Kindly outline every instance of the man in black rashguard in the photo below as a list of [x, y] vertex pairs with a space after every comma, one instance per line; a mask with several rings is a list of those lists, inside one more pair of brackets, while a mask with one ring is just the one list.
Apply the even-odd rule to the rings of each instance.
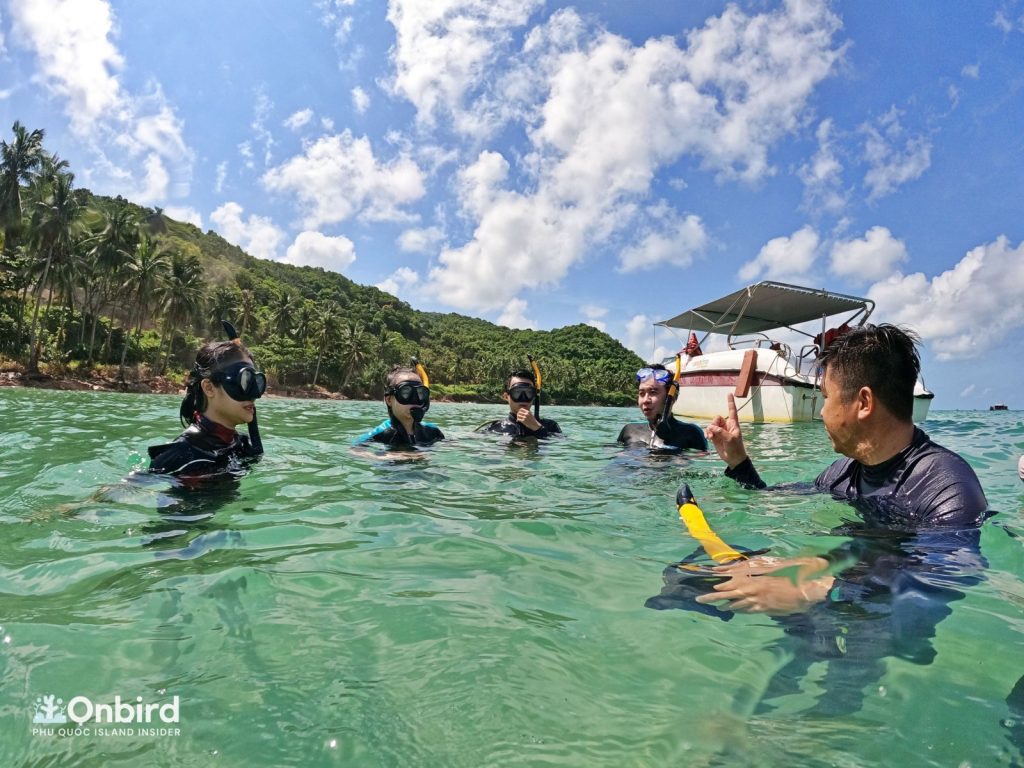
[[[916, 533], [938, 529], [976, 529], [991, 513], [975, 472], [959, 455], [935, 443], [912, 422], [913, 390], [920, 368], [914, 337], [896, 326], [868, 324], [854, 329], [832, 343], [822, 356], [822, 421], [835, 451], [844, 455], [818, 476], [813, 488], [852, 503], [863, 518], [863, 526]], [[832, 564], [827, 556], [796, 561], [752, 558], [719, 570], [730, 578], [715, 587], [715, 591], [697, 599], [701, 602], [729, 601], [729, 610], [785, 615], [798, 612], [827, 599], [842, 599], [845, 584], [839, 576], [816, 576]], [[734, 399], [728, 396], [729, 418], [717, 417], [705, 431], [721, 458], [729, 465], [726, 474], [749, 488], [766, 488], [745, 450]], [[765, 577], [769, 573], [797, 565], [803, 578]]]
[[531, 409], [537, 394], [534, 372], [523, 369], [515, 371], [507, 378], [503, 398], [509, 406], [509, 411], [503, 419], [493, 421], [478, 427], [475, 431], [510, 435], [516, 437], [546, 438], [556, 434], [562, 434], [558, 424], [555, 420], [537, 417]]
[[638, 404], [646, 422], [626, 424], [621, 431], [616, 441], [630, 447], [648, 447], [655, 450], [707, 449], [707, 443], [701, 429], [694, 424], [677, 421], [671, 411], [672, 401], [668, 394], [672, 379], [671, 373], [662, 364], [652, 364], [637, 372], [638, 394]]
[[[836, 452], [844, 454], [811, 483], [787, 484], [778, 489], [825, 492], [851, 505], [858, 515], [829, 532], [849, 539], [824, 555], [798, 558], [755, 557], [714, 569], [723, 580], [696, 600], [700, 603], [724, 603], [723, 610], [774, 615], [786, 632], [773, 646], [785, 664], [772, 676], [757, 708], [763, 712], [775, 698], [800, 691], [800, 682], [814, 662], [827, 661], [816, 712], [833, 715], [857, 711], [868, 688], [882, 676], [884, 657], [893, 656], [918, 664], [929, 664], [936, 654], [931, 642], [939, 623], [951, 612], [950, 603], [964, 597], [966, 589], [984, 578], [985, 561], [980, 550], [980, 526], [991, 513], [976, 474], [959, 455], [931, 441], [912, 421], [913, 389], [921, 367], [913, 335], [891, 325], [864, 325], [839, 338], [822, 354], [822, 422]], [[726, 474], [751, 489], [766, 488], [745, 451], [734, 400], [730, 395], [728, 419], [717, 417], [705, 432], [727, 465]]]

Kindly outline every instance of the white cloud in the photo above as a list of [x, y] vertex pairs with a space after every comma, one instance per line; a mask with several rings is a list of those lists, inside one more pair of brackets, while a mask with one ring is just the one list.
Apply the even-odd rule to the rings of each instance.
[[686, 267], [693, 263], [694, 257], [703, 253], [709, 244], [709, 238], [705, 231], [700, 217], [692, 214], [680, 216], [669, 210], [663, 208], [661, 213], [655, 213], [653, 226], [641, 231], [641, 239], [639, 243], [624, 250], [620, 257], [620, 268], [624, 273], [639, 270], [648, 270], [663, 264], [667, 264], [679, 267]]
[[223, 161], [216, 166], [216, 175], [214, 188], [215, 192], [219, 194], [223, 191], [228, 171], [228, 165], [227, 161]]
[[183, 139], [183, 124], [167, 102], [158, 83], [149, 81], [144, 92], [134, 93], [125, 90], [117, 74], [125, 62], [113, 40], [118, 32], [111, 5], [103, 0], [16, 0], [10, 4], [13, 39], [36, 55], [39, 69], [31, 79], [62, 101], [73, 132], [87, 141], [96, 158], [94, 165], [81, 171], [83, 176], [97, 191], [115, 190], [145, 204], [189, 194], [194, 155]]
[[334, 129], [334, 121], [329, 117], [322, 117], [320, 121], [322, 128], [326, 131], [331, 133]]
[[320, 267], [326, 270], [341, 273], [356, 260], [355, 247], [351, 240], [343, 236], [326, 236], [317, 231], [304, 231], [299, 234], [288, 248], [283, 262], [298, 266]]
[[193, 208], [188, 206], [168, 206], [162, 210], [166, 215], [173, 219], [191, 224], [200, 229], [204, 228], [201, 214]]
[[[462, 215], [476, 227], [469, 242], [443, 250], [429, 278], [428, 290], [454, 307], [481, 310], [499, 309], [525, 288], [557, 284], [572, 266], [617, 232], [631, 232], [644, 222], [638, 204], [650, 195], [651, 182], [660, 169], [689, 154], [722, 177], [753, 182], [773, 172], [767, 153], [778, 140], [802, 126], [807, 99], [843, 53], [831, 40], [840, 23], [823, 2], [790, 2], [784, 9], [750, 17], [734, 6], [688, 35], [685, 50], [669, 37], [650, 39], [641, 47], [608, 32], [587, 33], [574, 10], [561, 10], [527, 35], [517, 68], [502, 80], [497, 93], [467, 101], [468, 119], [497, 124], [496, 119], [523, 121], [532, 147], [513, 169], [499, 153], [484, 152], [458, 175]], [[635, 261], [667, 258], [655, 237], [647, 250], [636, 251]]]
[[307, 108], [295, 112], [284, 121], [283, 125], [288, 128], [294, 131], [299, 129], [311, 122], [314, 116], [313, 109]]
[[788, 236], [774, 238], [763, 246], [755, 259], [744, 264], [737, 274], [742, 281], [749, 282], [762, 277], [785, 282], [800, 282], [805, 279], [817, 256], [820, 242], [820, 238], [814, 229], [808, 225]]
[[238, 146], [239, 153], [243, 159], [244, 165], [251, 170], [255, 168], [253, 148], [250, 141], [242, 141]]
[[976, 63], [970, 64], [964, 66], [961, 71], [961, 75], [966, 78], [977, 80], [980, 76], [980, 65]]
[[419, 284], [420, 279], [419, 274], [410, 268], [406, 267], [400, 267], [390, 276], [380, 283], [376, 284], [376, 288], [396, 296], [402, 296]]
[[840, 211], [846, 205], [846, 198], [841, 188], [843, 167], [837, 155], [833, 139], [834, 129], [832, 119], [826, 119], [821, 122], [816, 130], [818, 149], [810, 161], [799, 168], [797, 175], [805, 186], [804, 201], [804, 208], [812, 211], [821, 210], [833, 213]]
[[960, 397], [965, 398], [972, 394], [976, 390], [976, 386], [973, 382], [964, 388], [960, 393]]
[[876, 316], [890, 322], [905, 324], [918, 332], [940, 360], [972, 358], [996, 346], [1010, 333], [1024, 326], [1024, 303], [1019, 299], [1024, 293], [1024, 243], [1012, 248], [1004, 235], [993, 242], [975, 247], [951, 269], [929, 280], [923, 273], [904, 275], [898, 273], [872, 286], [867, 295], [877, 303]]
[[580, 306], [580, 311], [586, 319], [586, 324], [590, 325], [602, 331], [606, 331], [607, 327], [607, 323], [600, 319], [606, 316], [608, 312], [608, 308], [591, 304]]
[[1003, 9], [998, 9], [992, 23], [994, 26], [1005, 34], [1008, 34], [1014, 30], [1014, 23], [1006, 14]]
[[418, 121], [431, 126], [439, 113], [461, 113], [466, 94], [477, 89], [486, 78], [486, 69], [494, 65], [509, 46], [512, 31], [524, 25], [532, 13], [543, 7], [543, 0], [447, 0], [443, 2], [423, 2], [419, 0], [390, 0], [386, 19], [395, 27], [396, 41], [391, 53], [396, 72], [392, 87], [394, 92], [405, 97], [416, 107]]
[[633, 351], [646, 362], [659, 362], [672, 354], [668, 347], [661, 345], [655, 345], [655, 333], [653, 325], [655, 319], [643, 314], [635, 314], [626, 324], [625, 329], [626, 333], [624, 339], [620, 339], [625, 346]]
[[836, 242], [831, 249], [831, 271], [835, 274], [860, 282], [867, 282], [883, 280], [893, 274], [898, 264], [907, 260], [907, 251], [904, 242], [893, 236], [888, 228], [874, 225], [862, 238]]
[[276, 259], [279, 247], [285, 239], [285, 233], [273, 223], [270, 218], [252, 215], [243, 220], [243, 208], [236, 202], [227, 202], [215, 210], [210, 216], [211, 222], [219, 233], [228, 241], [238, 246], [254, 257], [266, 259]]
[[432, 253], [444, 239], [444, 232], [438, 227], [434, 227], [409, 229], [402, 232], [398, 239], [399, 247], [401, 251], [409, 253]]
[[403, 154], [385, 164], [377, 159], [367, 138], [354, 138], [348, 130], [341, 134], [323, 137], [307, 147], [303, 153], [268, 171], [262, 177], [263, 186], [271, 192], [294, 194], [303, 213], [303, 225], [310, 229], [347, 220], [356, 215], [367, 220], [407, 220], [409, 216], [401, 211], [402, 206], [420, 199], [425, 194], [423, 174], [415, 163]]
[[528, 309], [528, 305], [527, 301], [517, 298], [512, 298], [505, 306], [501, 314], [497, 320], [498, 324], [509, 328], [536, 329], [536, 322], [526, 317], [525, 314]]
[[892, 193], [900, 186], [921, 176], [930, 166], [931, 143], [925, 136], [906, 136], [899, 119], [900, 112], [893, 108], [877, 121], [877, 125], [863, 124], [860, 130], [866, 135], [865, 148], [865, 159], [870, 167], [863, 181], [869, 190], [869, 199], [873, 200]]
[[272, 163], [272, 151], [275, 141], [270, 131], [266, 127], [267, 120], [275, 106], [264, 88], [259, 88], [256, 93], [256, 100], [254, 106], [254, 117], [250, 125], [258, 142], [262, 144], [263, 150], [263, 160], [264, 168]]
[[362, 87], [356, 86], [351, 90], [352, 101], [354, 109], [360, 114], [364, 114], [370, 106], [370, 97]]

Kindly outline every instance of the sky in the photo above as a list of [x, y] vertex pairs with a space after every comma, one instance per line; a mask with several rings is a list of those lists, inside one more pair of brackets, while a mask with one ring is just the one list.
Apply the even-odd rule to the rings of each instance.
[[326, 268], [391, 292], [420, 310], [461, 312], [513, 327], [547, 329], [583, 322], [601, 328], [650, 361], [677, 350], [681, 342], [653, 324], [759, 280], [771, 279], [867, 297], [877, 302], [872, 320], [906, 324], [923, 337], [923, 375], [939, 410], [1024, 406], [1024, 0], [961, 3], [924, 0], [685, 2], [622, 0], [317, 0], [309, 3], [235, 0], [146, 3], [111, 0], [0, 0], [0, 138], [9, 139], [12, 122], [46, 130], [46, 148], [70, 162], [78, 186], [148, 205], [220, 235], [257, 257]]

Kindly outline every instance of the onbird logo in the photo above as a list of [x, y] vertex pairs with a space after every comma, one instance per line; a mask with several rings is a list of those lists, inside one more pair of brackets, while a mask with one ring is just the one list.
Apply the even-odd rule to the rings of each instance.
[[65, 724], [67, 721], [63, 699], [59, 698], [51, 694], [42, 696], [36, 698], [34, 715], [32, 722], [38, 724]]

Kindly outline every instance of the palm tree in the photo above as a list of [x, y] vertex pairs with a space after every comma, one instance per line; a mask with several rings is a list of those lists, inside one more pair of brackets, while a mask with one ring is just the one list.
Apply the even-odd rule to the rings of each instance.
[[271, 311], [271, 319], [278, 334], [285, 338], [291, 338], [292, 323], [296, 310], [298, 306], [296, 298], [293, 294], [286, 290], [276, 296], [274, 304]]
[[39, 251], [46, 254], [43, 270], [35, 290], [35, 305], [30, 330], [30, 347], [29, 372], [34, 373], [38, 371], [38, 354], [37, 335], [39, 311], [43, 289], [48, 285], [50, 268], [54, 258], [63, 259], [71, 252], [75, 233], [80, 225], [81, 208], [73, 192], [73, 174], [59, 172], [53, 180], [49, 194], [44, 199], [36, 201], [32, 219], [32, 234]]
[[341, 388], [344, 392], [354, 372], [364, 361], [367, 355], [368, 344], [369, 338], [365, 332], [362, 323], [356, 322], [350, 322], [342, 327], [339, 339], [341, 358], [346, 368], [346, 373]]
[[239, 305], [241, 325], [240, 333], [244, 339], [250, 325], [256, 326], [254, 324], [257, 301], [255, 293], [252, 289], [242, 289], [240, 293], [240, 300]]
[[341, 315], [341, 311], [338, 303], [328, 300], [318, 307], [315, 315], [314, 322], [316, 329], [319, 350], [312, 386], [316, 386], [322, 360], [327, 347], [337, 337]]
[[4, 141], [0, 142], [0, 225], [4, 232], [4, 249], [8, 254], [14, 251], [23, 222], [21, 183], [31, 183], [43, 157], [42, 144], [45, 132], [40, 129], [29, 132], [17, 120], [13, 125], [14, 138], [11, 143]]
[[[132, 257], [125, 265], [127, 277], [123, 286], [133, 298], [133, 302], [136, 330], [136, 343], [141, 336], [142, 321], [161, 283], [168, 273], [170, 264], [166, 252], [158, 250], [154, 242], [147, 237], [142, 237]], [[125, 336], [119, 370], [120, 381], [124, 382], [124, 371], [129, 342], [129, 334], [132, 321], [125, 329]]]
[[208, 316], [211, 322], [210, 329], [216, 336], [222, 332], [221, 325], [222, 320], [235, 320], [239, 312], [239, 295], [236, 290], [226, 286], [218, 286], [214, 290], [210, 300]]
[[296, 339], [301, 343], [304, 348], [307, 345], [309, 336], [315, 327], [316, 317], [316, 306], [310, 301], [306, 300], [302, 300], [296, 313], [294, 332]]
[[169, 272], [164, 282], [157, 289], [158, 296], [163, 300], [165, 308], [164, 336], [167, 337], [167, 350], [160, 370], [161, 376], [165, 373], [173, 345], [174, 336], [181, 325], [197, 314], [202, 302], [204, 293], [201, 281], [203, 272], [201, 263], [196, 253], [188, 253], [174, 252], [171, 256]]
[[[114, 310], [113, 301], [123, 282], [122, 272], [125, 264], [130, 260], [138, 245], [140, 235], [138, 221], [128, 207], [118, 207], [109, 215], [105, 228], [91, 240], [90, 258], [94, 272], [98, 278], [96, 285], [97, 299], [95, 310], [93, 314], [89, 346], [88, 365], [92, 366], [95, 337], [101, 307], [106, 304], [110, 306], [110, 316], [112, 325]], [[109, 356], [112, 334], [108, 332], [100, 358], [105, 360]]]

